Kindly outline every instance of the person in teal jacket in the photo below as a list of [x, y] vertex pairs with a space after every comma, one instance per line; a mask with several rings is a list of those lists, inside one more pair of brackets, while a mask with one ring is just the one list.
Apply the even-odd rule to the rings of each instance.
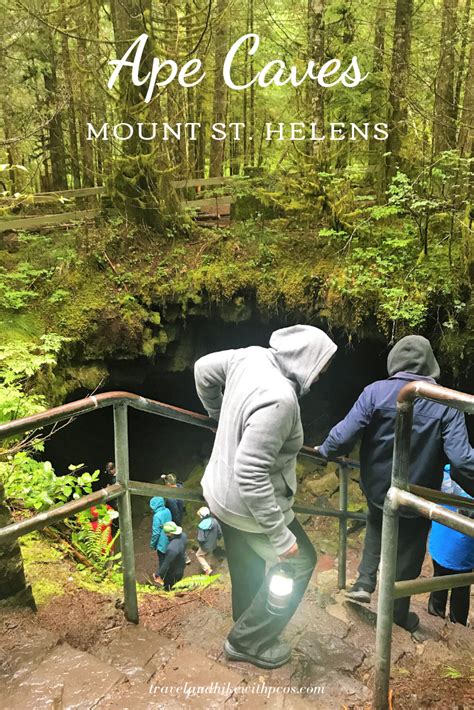
[[163, 530], [164, 525], [172, 520], [171, 511], [165, 506], [165, 501], [163, 497], [153, 497], [150, 501], [150, 507], [153, 512], [152, 529], [150, 544], [151, 549], [156, 550], [158, 558], [158, 569], [164, 558], [169, 542], [167, 535]]

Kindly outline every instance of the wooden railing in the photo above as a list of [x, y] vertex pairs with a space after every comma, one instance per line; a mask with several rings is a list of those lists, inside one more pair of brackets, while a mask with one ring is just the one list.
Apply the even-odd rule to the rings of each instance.
[[[196, 192], [196, 199], [184, 200], [187, 207], [198, 211], [198, 215], [202, 218], [209, 217], [218, 219], [228, 217], [233, 199], [232, 195], [207, 196], [197, 197], [201, 192], [214, 187], [224, 186], [231, 182], [233, 178], [216, 177], [204, 179], [185, 179], [175, 180], [171, 183], [175, 189], [181, 191], [195, 188]], [[81, 210], [69, 211], [53, 214], [48, 214], [21, 216], [9, 216], [5, 218], [0, 218], [0, 232], [23, 230], [34, 230], [41, 227], [93, 219], [101, 214], [103, 209], [98, 202], [96, 207], [90, 206]], [[55, 204], [62, 200], [73, 201], [77, 199], [98, 198], [107, 195], [106, 186], [98, 186], [51, 192], [43, 192], [22, 196], [18, 198], [8, 197], [0, 198], [0, 207], [11, 207], [18, 205], [30, 203], [39, 204]]]

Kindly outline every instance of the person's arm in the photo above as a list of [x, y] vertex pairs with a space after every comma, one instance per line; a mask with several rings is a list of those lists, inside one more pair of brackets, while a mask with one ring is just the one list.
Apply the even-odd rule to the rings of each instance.
[[242, 437], [236, 452], [234, 467], [236, 479], [242, 499], [261, 528], [268, 536], [278, 555], [285, 553], [294, 545], [296, 538], [286, 526], [283, 514], [277, 503], [270, 474], [278, 454], [293, 428], [295, 421], [295, 403], [291, 400], [270, 402], [256, 409], [247, 420]]
[[470, 444], [464, 415], [461, 411], [449, 408], [443, 418], [442, 423], [442, 430], [443, 446], [444, 452], [451, 464], [451, 478], [459, 484], [469, 495], [474, 496], [474, 450]]
[[164, 558], [164, 559], [159, 568], [158, 572], [158, 576], [164, 579], [172, 564], [176, 558], [178, 554], [178, 552], [172, 548], [170, 550], [169, 546]]
[[222, 403], [223, 391], [225, 384], [228, 366], [234, 351], [232, 350], [226, 350], [207, 355], [199, 359], [195, 364], [194, 369], [195, 381], [197, 393], [204, 407], [212, 419], [218, 420]]
[[365, 428], [370, 422], [374, 408], [370, 386], [365, 388], [345, 418], [332, 428], [322, 445], [316, 447], [317, 452], [325, 458], [335, 457], [341, 455], [349, 453], [357, 440]]

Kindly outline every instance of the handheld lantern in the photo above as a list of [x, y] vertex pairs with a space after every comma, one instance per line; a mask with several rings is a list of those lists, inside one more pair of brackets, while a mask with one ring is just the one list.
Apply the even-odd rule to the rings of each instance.
[[280, 615], [284, 614], [288, 606], [293, 591], [294, 581], [290, 571], [282, 566], [277, 566], [271, 571], [268, 591], [267, 606], [267, 611], [275, 615]]

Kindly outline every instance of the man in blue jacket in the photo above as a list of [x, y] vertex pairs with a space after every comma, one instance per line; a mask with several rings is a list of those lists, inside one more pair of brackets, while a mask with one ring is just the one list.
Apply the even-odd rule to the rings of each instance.
[[[389, 378], [372, 384], [366, 387], [346, 417], [332, 429], [322, 445], [314, 448], [326, 459], [349, 453], [357, 440], [361, 437], [360, 462], [360, 484], [368, 503], [368, 518], [363, 553], [357, 581], [347, 593], [347, 597], [363, 602], [369, 602], [375, 587], [380, 558], [383, 503], [391, 482], [391, 477], [397, 396], [403, 385], [415, 380], [424, 380], [434, 383], [441, 373], [429, 342], [425, 337], [413, 335], [402, 338], [390, 351], [387, 362]], [[474, 451], [470, 445], [463, 412], [424, 399], [415, 401], [411, 446], [409, 483], [440, 490], [443, 477], [443, 467], [449, 460], [457, 470], [452, 475], [468, 491], [474, 489]], [[416, 578], [420, 573], [426, 550], [426, 541], [432, 521], [405, 510], [400, 519], [397, 565], [397, 580]], [[409, 610], [410, 598], [395, 599], [394, 622], [410, 631], [415, 631], [419, 624], [419, 617]]]
[[158, 571], [154, 578], [155, 583], [163, 587], [167, 590], [171, 589], [174, 584], [182, 579], [184, 573], [185, 565], [186, 549], [187, 537], [183, 530], [173, 522], [167, 522], [163, 527], [163, 532], [167, 537], [169, 542], [164, 556], [160, 562]]
[[[176, 523], [179, 527], [182, 523], [185, 508], [183, 499], [173, 498], [166, 498], [165, 503], [166, 507], [171, 511], [172, 521]], [[161, 475], [161, 479], [163, 479], [165, 485], [171, 488], [181, 488], [183, 487], [182, 483], [178, 482], [175, 474], [171, 473]]]

